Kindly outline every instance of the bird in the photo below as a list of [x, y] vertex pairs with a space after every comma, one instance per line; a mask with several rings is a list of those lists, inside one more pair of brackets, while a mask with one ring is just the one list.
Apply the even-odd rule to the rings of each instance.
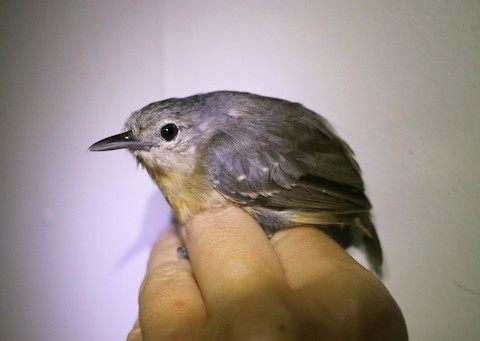
[[122, 133], [103, 139], [90, 146], [89, 151], [104, 151], [128, 148], [139, 164], [143, 166], [164, 195], [179, 223], [184, 224], [196, 214], [207, 209], [232, 205], [240, 207], [256, 220], [269, 237], [280, 230], [302, 226], [312, 226], [322, 230], [345, 248], [351, 245], [363, 244], [370, 264], [375, 272], [380, 273], [383, 259], [381, 244], [371, 217], [371, 204], [365, 192], [365, 187], [360, 168], [349, 145], [337, 134], [327, 119], [300, 104], [277, 98], [263, 96], [246, 92], [228, 91], [215, 91], [182, 98], [171, 98], [151, 103], [132, 113], [125, 123]]

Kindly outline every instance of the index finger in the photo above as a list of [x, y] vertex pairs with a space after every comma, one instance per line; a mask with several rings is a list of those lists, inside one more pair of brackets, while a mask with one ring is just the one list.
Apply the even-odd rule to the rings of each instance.
[[221, 309], [252, 295], [259, 295], [258, 299], [266, 299], [266, 293], [272, 293], [272, 288], [287, 288], [282, 266], [267, 236], [254, 219], [241, 209], [234, 207], [228, 207], [207, 211], [199, 214], [192, 218], [186, 227], [186, 241], [189, 252], [191, 265], [209, 312]]

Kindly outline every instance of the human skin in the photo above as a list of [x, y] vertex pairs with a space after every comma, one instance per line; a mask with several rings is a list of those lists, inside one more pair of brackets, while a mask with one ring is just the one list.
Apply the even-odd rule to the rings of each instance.
[[[392, 340], [408, 340], [405, 321], [399, 308], [392, 296], [378, 278], [359, 264], [335, 242], [317, 228], [299, 227], [279, 232], [269, 239], [253, 218], [240, 209], [232, 207], [206, 211], [195, 216], [185, 225], [183, 241], [177, 233], [172, 232], [162, 238], [154, 245], [139, 296], [139, 317], [128, 337], [128, 341], [171, 340]], [[183, 243], [189, 251], [189, 260], [179, 257], [177, 249]]]

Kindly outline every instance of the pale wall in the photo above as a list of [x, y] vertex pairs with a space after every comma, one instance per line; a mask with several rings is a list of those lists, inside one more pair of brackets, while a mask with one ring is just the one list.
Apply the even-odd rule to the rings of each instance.
[[365, 1], [361, 2], [323, 1], [78, 1], [70, 6], [64, 0], [34, 3], [1, 1], [0, 10], [2, 79], [0, 84], [2, 165], [0, 263], [2, 267], [0, 333], [4, 340], [122, 340], [136, 317], [136, 300], [150, 244], [168, 219], [168, 208], [150, 180], [125, 151], [99, 155], [85, 152], [88, 146], [98, 139], [118, 132], [130, 112], [154, 100], [220, 89], [244, 90], [301, 102], [327, 117], [354, 148], [362, 165], [386, 259], [386, 283], [404, 312], [412, 340], [472, 340], [480, 337], [480, 229], [480, 153], [480, 3], [476, 1]]

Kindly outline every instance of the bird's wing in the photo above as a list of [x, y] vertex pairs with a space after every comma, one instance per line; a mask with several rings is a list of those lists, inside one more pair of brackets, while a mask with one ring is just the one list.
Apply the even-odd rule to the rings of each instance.
[[[210, 138], [207, 149], [208, 163], [212, 166], [211, 173], [212, 181], [217, 190], [230, 199], [239, 203], [264, 206], [276, 209], [288, 208], [305, 209], [320, 209], [341, 212], [367, 211], [371, 206], [364, 194], [363, 183], [358, 165], [354, 160], [350, 149], [341, 139], [337, 137], [322, 118], [296, 104], [288, 115], [280, 115], [284, 120], [280, 122], [268, 122], [265, 114], [251, 111], [246, 114], [255, 115], [256, 125], [251, 125], [252, 119], [247, 116], [234, 127], [230, 124], [228, 129], [220, 130]], [[307, 112], [294, 112], [300, 109]]]

